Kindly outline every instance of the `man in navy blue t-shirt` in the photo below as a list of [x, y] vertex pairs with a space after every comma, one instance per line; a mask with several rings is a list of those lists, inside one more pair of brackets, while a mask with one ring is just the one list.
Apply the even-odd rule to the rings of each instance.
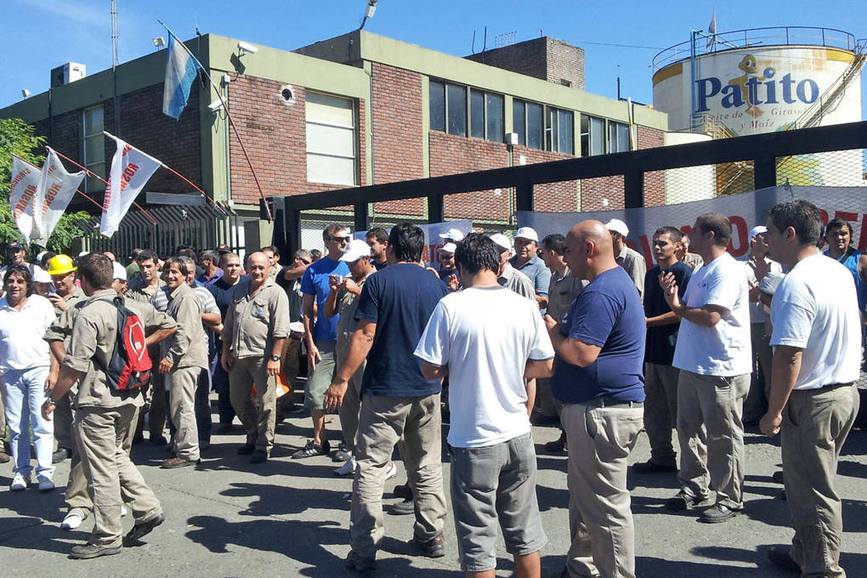
[[631, 279], [615, 260], [611, 236], [601, 222], [589, 220], [574, 226], [567, 235], [565, 258], [573, 276], [590, 282], [576, 298], [560, 324], [546, 314], [545, 320], [557, 355], [551, 385], [555, 397], [563, 403], [561, 422], [566, 432], [569, 455], [567, 483], [570, 494], [570, 530], [572, 541], [567, 557], [566, 575], [571, 576], [631, 576], [635, 574], [633, 521], [630, 509], [630, 496], [626, 486], [627, 458], [643, 425], [643, 363], [645, 344], [645, 319], [641, 300]]
[[441, 281], [422, 266], [424, 232], [408, 222], [392, 227], [387, 248], [390, 265], [369, 278], [363, 287], [355, 317], [358, 321], [348, 356], [325, 395], [326, 408], [339, 408], [350, 378], [367, 357], [367, 363], [362, 382], [362, 400], [356, 443], [357, 474], [353, 485], [350, 531], [351, 550], [347, 560], [347, 566], [360, 571], [372, 569], [383, 531], [381, 498], [385, 473], [395, 445], [402, 434], [405, 442], [403, 458], [409, 483], [416, 500], [416, 521], [412, 542], [421, 553], [430, 557], [444, 556], [442, 532], [446, 513], [446, 504], [442, 481], [441, 448], [440, 382], [425, 380], [418, 360], [413, 353], [434, 308], [448, 290]]

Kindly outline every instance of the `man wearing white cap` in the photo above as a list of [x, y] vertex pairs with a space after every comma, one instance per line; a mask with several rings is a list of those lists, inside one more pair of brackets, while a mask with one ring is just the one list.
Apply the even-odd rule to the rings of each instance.
[[490, 236], [490, 237], [500, 252], [500, 270], [498, 274], [498, 281], [501, 286], [506, 287], [523, 296], [535, 300], [535, 290], [532, 281], [524, 274], [512, 267], [509, 261], [512, 251], [511, 243], [507, 237], [501, 233], [496, 233]]
[[457, 290], [459, 286], [458, 272], [455, 263], [455, 259], [456, 243], [448, 241], [438, 250], [437, 255], [441, 268], [439, 272], [440, 279], [453, 291]]
[[644, 257], [639, 253], [626, 245], [625, 240], [629, 232], [627, 225], [622, 220], [616, 219], [612, 219], [605, 225], [612, 237], [615, 257], [616, 262], [626, 270], [638, 290], [639, 294], [643, 300], [643, 295], [644, 289], [643, 285], [647, 267]]
[[[330, 279], [330, 292], [325, 303], [325, 315], [330, 318], [339, 315], [335, 348], [335, 371], [339, 372], [346, 361], [352, 336], [357, 326], [355, 314], [362, 288], [369, 275], [374, 272], [371, 259], [372, 251], [367, 242], [357, 239], [350, 242], [346, 250], [339, 260], [348, 264], [351, 276], [340, 278], [335, 276]], [[349, 380], [349, 386], [339, 411], [343, 440], [332, 460], [345, 462], [335, 470], [335, 475], [346, 475], [355, 472], [356, 462], [354, 456], [356, 435], [358, 428], [361, 383], [366, 363], [363, 362]]]
[[533, 282], [535, 293], [535, 298], [541, 309], [547, 308], [548, 298], [548, 290], [550, 282], [551, 273], [542, 260], [537, 254], [539, 246], [539, 240], [537, 232], [532, 227], [521, 227], [515, 232], [514, 243], [515, 254], [510, 261], [512, 267], [524, 274]]
[[770, 388], [772, 351], [769, 344], [771, 332], [769, 317], [760, 301], [760, 293], [759, 286], [764, 277], [771, 272], [778, 273], [783, 271], [779, 263], [768, 258], [767, 228], [761, 224], [752, 228], [749, 233], [750, 253], [749, 260], [743, 263], [744, 270], [750, 290], [749, 295], [750, 306], [751, 340], [753, 355], [753, 368], [758, 361], [759, 371], [753, 373], [750, 391], [744, 403], [743, 422], [756, 424], [767, 409], [767, 394]]
[[456, 228], [451, 228], [446, 231], [439, 233], [439, 237], [443, 239], [445, 243], [446, 242], [450, 242], [457, 243], [464, 239], [464, 235], [461, 231]]

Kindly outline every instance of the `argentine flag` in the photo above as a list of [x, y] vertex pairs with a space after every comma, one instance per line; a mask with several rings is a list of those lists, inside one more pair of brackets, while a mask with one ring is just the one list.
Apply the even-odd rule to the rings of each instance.
[[187, 103], [192, 85], [196, 77], [199, 66], [198, 62], [180, 42], [170, 32], [167, 53], [167, 60], [164, 86], [163, 113], [175, 119], [179, 118]]

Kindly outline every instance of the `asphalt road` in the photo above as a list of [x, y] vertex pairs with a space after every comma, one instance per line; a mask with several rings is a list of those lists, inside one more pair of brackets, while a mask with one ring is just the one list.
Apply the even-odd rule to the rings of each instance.
[[[348, 549], [349, 501], [344, 497], [351, 490], [351, 480], [333, 476], [334, 463], [326, 456], [292, 461], [288, 455], [302, 444], [311, 431], [309, 418], [297, 417], [278, 425], [275, 453], [267, 464], [252, 466], [234, 450], [244, 440], [239, 431], [216, 437], [198, 469], [162, 470], [157, 465], [165, 456], [164, 450], [145, 442], [133, 448], [133, 457], [164, 506], [168, 521], [144, 539], [144, 545], [125, 549], [121, 555], [83, 561], [67, 559], [70, 547], [87, 539], [92, 521], [71, 532], [59, 529], [64, 514], [62, 489], [68, 473], [68, 461], [58, 466], [56, 492], [41, 494], [34, 489], [14, 494], [7, 489], [11, 479], [11, 465], [0, 465], [0, 566], [3, 575], [78, 576], [351, 576], [342, 566]], [[728, 522], [714, 525], [700, 524], [695, 513], [675, 514], [663, 510], [664, 500], [677, 492], [676, 474], [629, 475], [636, 529], [637, 575], [664, 578], [692, 577], [787, 576], [769, 563], [765, 553], [770, 546], [787, 543], [793, 536], [781, 487], [770, 479], [780, 462], [778, 442], [754, 432], [747, 433], [745, 513]], [[867, 431], [852, 431], [839, 464], [838, 489], [844, 499], [844, 535], [842, 563], [851, 577], [867, 575]], [[565, 455], [546, 455], [543, 444], [557, 437], [557, 429], [537, 426], [534, 431], [539, 464], [538, 495], [549, 543], [542, 551], [543, 576], [557, 576], [562, 568], [569, 542]], [[412, 516], [385, 516], [385, 535], [377, 566], [377, 576], [454, 576], [459, 570], [452, 518], [447, 519], [445, 530], [447, 556], [436, 560], [413, 556], [406, 541], [412, 537]], [[498, 576], [512, 576], [512, 562], [500, 541], [498, 548]], [[629, 462], [644, 461], [650, 456], [647, 438], [642, 434]], [[398, 476], [386, 483], [385, 505], [395, 502], [390, 489], [406, 480], [401, 466]], [[337, 419], [327, 427], [337, 437]], [[448, 485], [448, 462], [443, 464]]]

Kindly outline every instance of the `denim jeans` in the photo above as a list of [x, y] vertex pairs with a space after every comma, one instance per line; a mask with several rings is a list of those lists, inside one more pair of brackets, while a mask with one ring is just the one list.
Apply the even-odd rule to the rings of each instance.
[[49, 370], [49, 366], [18, 370], [9, 370], [0, 378], [6, 419], [10, 432], [10, 445], [14, 464], [13, 472], [27, 476], [31, 475], [29, 430], [32, 429], [37, 460], [36, 472], [38, 477], [52, 478], [55, 468], [52, 464], [52, 456], [54, 444], [53, 429], [53, 422], [42, 419], [41, 408], [46, 398], [45, 383]]

